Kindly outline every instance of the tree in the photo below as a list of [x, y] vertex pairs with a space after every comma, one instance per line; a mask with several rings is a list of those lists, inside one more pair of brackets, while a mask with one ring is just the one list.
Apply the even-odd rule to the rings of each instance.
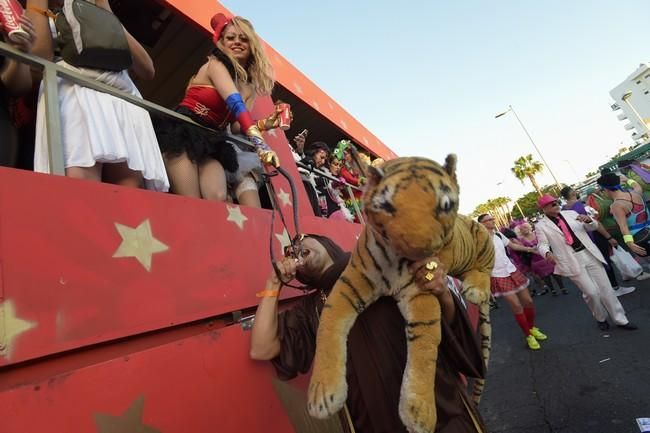
[[518, 159], [514, 161], [514, 165], [511, 169], [515, 177], [524, 183], [524, 179], [528, 178], [539, 196], [543, 195], [534, 175], [541, 173], [544, 167], [542, 163], [533, 159], [532, 154], [527, 154], [529, 155], [519, 157]]
[[476, 217], [482, 214], [490, 214], [495, 218], [497, 226], [502, 227], [507, 226], [512, 219], [512, 215], [507, 205], [511, 200], [505, 197], [496, 197], [498, 198], [490, 199], [484, 203], [478, 205], [473, 212], [471, 216]]

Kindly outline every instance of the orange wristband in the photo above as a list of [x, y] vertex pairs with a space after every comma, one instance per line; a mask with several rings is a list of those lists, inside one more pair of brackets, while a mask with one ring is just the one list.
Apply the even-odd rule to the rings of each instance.
[[277, 290], [263, 290], [257, 293], [256, 292], [256, 297], [260, 298], [263, 297], [278, 297], [279, 293], [279, 290], [275, 289]]
[[56, 14], [55, 14], [49, 10], [39, 8], [35, 6], [28, 6], [27, 9], [33, 11], [37, 13], [45, 16], [49, 18], [56, 18]]

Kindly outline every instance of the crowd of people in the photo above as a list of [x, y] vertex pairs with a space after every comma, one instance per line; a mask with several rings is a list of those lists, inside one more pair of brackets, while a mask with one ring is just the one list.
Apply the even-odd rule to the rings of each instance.
[[[638, 327], [629, 320], [618, 297], [634, 292], [635, 288], [619, 285], [612, 257], [615, 249], [621, 249], [619, 243], [598, 219], [598, 212], [581, 201], [577, 191], [567, 186], [560, 191], [561, 199], [548, 194], [540, 196], [538, 203], [540, 216], [533, 225], [527, 220], [513, 220], [509, 226], [496, 231], [494, 219], [490, 214], [480, 215], [477, 220], [493, 233], [496, 259], [492, 275], [492, 293], [495, 298], [504, 298], [510, 306], [517, 322], [526, 335], [528, 347], [534, 351], [540, 348], [539, 342], [547, 338], [545, 334], [537, 335], [534, 326], [534, 308], [531, 296], [569, 294], [564, 278], [570, 279], [579, 290], [599, 329], [605, 331], [610, 329], [610, 322], [625, 330], [634, 330]], [[614, 172], [605, 172], [597, 181], [600, 188], [612, 201], [608, 211], [615, 218], [628, 250], [637, 256], [637, 262], [646, 256], [650, 234], [650, 215], [640, 184]], [[639, 265], [638, 274], [627, 277], [644, 280], [650, 277]], [[534, 280], [539, 290], [531, 285]]]
[[[273, 70], [253, 25], [247, 19], [216, 14], [211, 20], [214, 48], [190, 79], [183, 98], [174, 110], [198, 123], [201, 127], [166, 116], [154, 115], [126, 101], [75, 83], [62, 77], [57, 78], [65, 176], [218, 201], [231, 201], [251, 207], [261, 207], [260, 190], [264, 165], [279, 166], [278, 155], [265, 143], [264, 132], [278, 128], [283, 107], [279, 103], [266, 118], [253, 119], [250, 113], [258, 97], [271, 95], [274, 85]], [[142, 97], [131, 77], [131, 73], [143, 80], [151, 80], [155, 74], [154, 62], [143, 46], [124, 28], [113, 14], [108, 0], [96, 0], [95, 5], [110, 14], [93, 24], [104, 27], [103, 33], [112, 35], [111, 46], [122, 46], [121, 56], [110, 66], [98, 56], [82, 60], [69, 54], [75, 32], [84, 33], [70, 0], [27, 0], [22, 3], [26, 8], [21, 23], [27, 34], [10, 43], [24, 52], [34, 54], [91, 79], [138, 97]], [[50, 173], [49, 149], [44, 90], [40, 84], [39, 72], [13, 60], [5, 60], [2, 69], [0, 126], [10, 142], [2, 147], [0, 165], [34, 169], [38, 172]], [[317, 142], [305, 147], [306, 133], [295, 138], [292, 150], [306, 167], [302, 171], [315, 215], [355, 221], [360, 220], [351, 201], [359, 198], [359, 189], [350, 194], [347, 185], [361, 186], [364, 180], [362, 163], [350, 153], [370, 159], [347, 140], [341, 140], [334, 151], [325, 143]], [[50, 27], [55, 21], [54, 12], [62, 12], [73, 35], [54, 39]], [[245, 146], [228, 139], [232, 135], [243, 135], [254, 146]], [[25, 153], [33, 152], [30, 163], [18, 163], [18, 151]], [[18, 139], [17, 126], [32, 130], [22, 140]], [[33, 123], [19, 121], [20, 117], [29, 119], [32, 113]]]
[[365, 166], [371, 165], [375, 167], [380, 167], [384, 159], [378, 158], [372, 160], [368, 154], [357, 149], [350, 140], [340, 140], [333, 151], [327, 143], [321, 141], [311, 142], [308, 152], [304, 150], [308, 131], [305, 130], [292, 139], [295, 145], [292, 149], [295, 161], [299, 164], [299, 170], [313, 210], [315, 215], [335, 219], [360, 222], [360, 216], [362, 188], [366, 181], [365, 172]]

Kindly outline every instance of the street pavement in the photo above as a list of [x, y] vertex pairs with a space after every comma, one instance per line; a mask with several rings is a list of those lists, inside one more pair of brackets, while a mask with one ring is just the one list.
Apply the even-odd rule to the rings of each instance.
[[493, 348], [487, 376], [486, 387], [480, 408], [491, 433], [639, 433], [636, 417], [650, 417], [650, 280], [642, 282], [634, 281], [637, 290], [633, 293], [620, 297], [630, 320], [640, 326], [637, 331], [629, 331], [612, 327], [610, 331], [600, 331], [576, 287], [569, 283], [570, 294], [552, 297], [550, 293], [533, 298], [537, 312], [536, 325], [549, 337], [538, 351], [529, 350], [508, 306], [503, 300], [499, 301], [499, 308], [492, 311]]

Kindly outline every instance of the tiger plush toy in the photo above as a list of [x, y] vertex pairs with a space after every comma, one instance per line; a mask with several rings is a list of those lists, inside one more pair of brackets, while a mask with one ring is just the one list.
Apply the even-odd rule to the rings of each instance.
[[457, 214], [459, 189], [456, 177], [456, 156], [448, 154], [444, 167], [429, 159], [415, 157], [399, 158], [385, 162], [380, 168], [368, 167], [369, 180], [363, 201], [366, 225], [359, 238], [348, 265], [334, 286], [322, 311], [317, 336], [317, 345], [308, 398], [308, 410], [313, 417], [322, 418], [332, 415], [342, 407], [347, 398], [346, 369], [346, 346], [348, 334], [359, 314], [382, 295], [394, 296], [406, 321], [407, 361], [402, 380], [399, 408], [400, 419], [411, 433], [434, 433], [437, 419], [434, 384], [438, 347], [441, 340], [441, 309], [437, 298], [431, 293], [420, 291], [415, 283], [415, 277], [409, 270], [409, 264], [436, 254], [450, 275], [458, 277], [463, 281], [463, 294], [467, 300], [480, 306], [480, 323], [483, 357], [486, 363], [489, 355], [490, 328], [489, 315], [490, 275], [495, 260], [492, 240], [484, 227], [471, 219]]

